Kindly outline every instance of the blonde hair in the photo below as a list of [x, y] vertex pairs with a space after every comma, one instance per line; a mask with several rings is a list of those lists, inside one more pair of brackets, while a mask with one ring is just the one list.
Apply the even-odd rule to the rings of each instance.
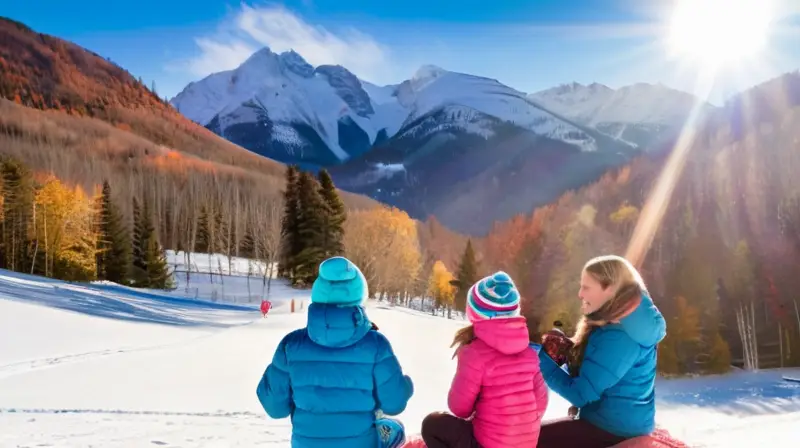
[[469, 325], [460, 329], [455, 333], [453, 341], [450, 347], [452, 348], [455, 347], [455, 350], [453, 354], [453, 358], [455, 358], [462, 347], [467, 345], [473, 341], [476, 338], [473, 325]]
[[574, 344], [569, 355], [569, 363], [571, 375], [576, 376], [583, 360], [588, 339], [594, 329], [601, 327], [611, 322], [618, 321], [634, 302], [640, 298], [642, 294], [647, 294], [646, 287], [639, 273], [629, 261], [622, 257], [614, 255], [608, 255], [595, 258], [587, 262], [583, 269], [584, 272], [598, 282], [604, 290], [610, 289], [611, 297], [597, 310], [581, 318], [577, 326], [576, 332], [572, 339]]

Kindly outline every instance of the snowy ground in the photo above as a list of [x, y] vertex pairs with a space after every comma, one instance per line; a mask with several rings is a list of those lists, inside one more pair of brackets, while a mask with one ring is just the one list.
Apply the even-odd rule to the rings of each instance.
[[[282, 335], [305, 324], [304, 312], [289, 313], [288, 300], [304, 295], [283, 287], [271, 298], [282, 305], [263, 320], [254, 305], [236, 305], [180, 298], [180, 290], [168, 294], [148, 293], [112, 285], [74, 285], [0, 271], [0, 447], [120, 447], [143, 446], [201, 447], [271, 446], [288, 447], [290, 428], [287, 420], [268, 420], [255, 397], [255, 386]], [[766, 446], [781, 441], [800, 440], [800, 384], [780, 381], [781, 371], [658, 382], [659, 423], [696, 446], [743, 447]], [[454, 330], [464, 324], [405, 309], [392, 309], [379, 304], [370, 304], [369, 315], [389, 337], [405, 369], [415, 380], [416, 392], [402, 418], [410, 430], [417, 430], [422, 419], [429, 411], [446, 409], [446, 394], [455, 366], [448, 346]], [[553, 394], [546, 418], [565, 416], [567, 404]]]
[[[260, 303], [262, 298], [267, 298], [277, 306], [284, 306], [293, 298], [297, 301], [307, 300], [307, 292], [295, 290], [274, 278], [276, 265], [272, 264], [272, 269], [268, 269], [265, 263], [244, 258], [232, 257], [230, 261], [223, 255], [193, 254], [187, 259], [185, 252], [167, 251], [167, 261], [174, 274], [177, 289], [168, 295], [176, 297], [183, 297], [220, 303], [239, 304], [247, 305]], [[269, 276], [273, 277], [268, 286], [267, 281]]]

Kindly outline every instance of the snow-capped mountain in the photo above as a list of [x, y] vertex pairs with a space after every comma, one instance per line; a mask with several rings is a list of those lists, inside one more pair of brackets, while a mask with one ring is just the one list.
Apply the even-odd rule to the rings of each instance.
[[528, 95], [530, 99], [550, 111], [584, 125], [592, 127], [606, 134], [631, 143], [644, 149], [657, 143], [662, 139], [670, 137], [681, 128], [693, 108], [697, 107], [702, 117], [716, 110], [714, 106], [703, 102], [691, 94], [672, 89], [660, 84], [652, 84], [640, 83], [615, 89], [596, 83], [585, 85], [577, 83], [569, 83]]
[[639, 84], [615, 90], [599, 84], [570, 84], [529, 95], [492, 79], [448, 71], [432, 65], [422, 66], [411, 78], [395, 85], [379, 86], [359, 79], [344, 67], [327, 65], [314, 67], [293, 51], [277, 54], [264, 47], [234, 70], [214, 74], [185, 88], [172, 102], [180, 112], [233, 142], [267, 157], [308, 168], [328, 167], [339, 187], [402, 208], [418, 219], [433, 215], [450, 228], [471, 233], [486, 232], [494, 220], [504, 220], [556, 199], [565, 190], [581, 187], [655, 142], [674, 135], [697, 100], [690, 95], [660, 86]]
[[265, 48], [254, 54], [236, 69], [213, 74], [200, 81], [190, 84], [172, 100], [172, 104], [187, 117], [207, 127], [222, 136], [255, 152], [283, 162], [308, 162], [324, 165], [334, 164], [349, 158], [355, 153], [369, 149], [376, 136], [376, 131], [370, 122], [375, 113], [370, 98], [354, 75], [343, 67], [325, 65], [314, 68], [294, 51], [277, 54]]
[[[403, 208], [415, 217], [424, 218], [433, 214], [453, 229], [471, 232], [484, 232], [494, 220], [502, 220], [557, 198], [565, 189], [576, 188], [602, 174], [608, 168], [625, 162], [636, 151], [635, 146], [551, 111], [531, 100], [528, 95], [488, 78], [452, 72], [430, 65], [421, 67], [411, 78], [396, 85], [378, 86], [358, 79], [343, 66], [312, 66], [295, 52], [276, 54], [265, 47], [234, 70], [214, 74], [188, 86], [171, 102], [181, 113], [245, 148], [282, 162], [299, 164], [306, 168], [328, 167], [339, 187]], [[476, 208], [475, 198], [485, 197]], [[465, 213], [475, 213], [464, 220]]]
[[256, 152], [284, 162], [301, 162], [325, 166], [335, 165], [364, 153], [377, 143], [390, 139], [422, 117], [438, 111], [449, 111], [443, 115], [448, 121], [426, 129], [430, 133], [455, 129], [489, 138], [494, 134], [493, 123], [500, 121], [528, 130], [538, 135], [563, 141], [584, 151], [598, 150], [597, 140], [579, 126], [557, 117], [530, 101], [525, 94], [491, 79], [447, 71], [435, 66], [423, 66], [408, 80], [398, 85], [378, 86], [360, 80], [344, 67], [324, 65], [314, 68], [295, 52], [275, 53], [264, 47], [236, 69], [211, 75], [187, 87], [171, 101], [181, 113], [230, 140]]

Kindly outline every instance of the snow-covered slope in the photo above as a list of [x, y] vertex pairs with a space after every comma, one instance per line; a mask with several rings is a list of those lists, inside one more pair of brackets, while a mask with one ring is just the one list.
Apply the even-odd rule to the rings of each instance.
[[486, 130], [474, 128], [475, 114], [521, 127], [542, 136], [562, 140], [585, 151], [597, 150], [597, 141], [578, 127], [542, 109], [529, 100], [525, 94], [491, 79], [447, 71], [435, 66], [423, 66], [408, 80], [398, 85], [378, 86], [359, 80], [342, 66], [311, 66], [296, 52], [275, 53], [265, 48], [253, 55], [237, 69], [214, 74], [189, 85], [172, 100], [172, 104], [184, 115], [248, 149], [285, 162], [308, 162], [323, 165], [332, 165], [366, 152], [377, 142], [392, 138], [405, 126], [423, 116], [439, 109], [457, 107], [466, 113], [448, 115], [447, 127], [460, 126], [466, 131], [485, 135]]
[[[261, 318], [256, 306], [240, 307], [166, 298], [143, 291], [112, 292], [88, 285], [70, 284], [0, 270], [0, 447], [49, 446], [83, 448], [93, 447], [118, 448], [153, 446], [207, 447], [290, 446], [291, 420], [267, 418], [255, 395], [255, 388], [281, 339], [290, 331], [305, 326], [306, 313], [272, 310], [267, 318]], [[781, 374], [798, 376], [798, 369], [679, 380], [658, 380], [656, 387], [657, 423], [692, 446], [731, 447], [792, 446], [791, 440], [799, 440], [800, 385], [780, 380]], [[415, 382], [415, 393], [400, 417], [409, 433], [418, 433], [423, 419], [429, 412], [447, 410], [447, 392], [456, 367], [449, 344], [454, 332], [465, 324], [402, 308], [392, 308], [380, 303], [368, 303], [367, 313], [389, 339], [404, 370]], [[568, 403], [551, 391], [544, 421], [566, 416]]]
[[715, 108], [690, 94], [669, 88], [660, 84], [639, 83], [614, 90], [604, 85], [596, 83], [586, 85], [570, 83], [528, 95], [530, 99], [549, 110], [582, 124], [593, 127], [614, 137], [630, 141], [638, 146], [647, 146], [656, 141], [658, 137], [667, 135], [680, 129], [694, 107], [700, 108], [701, 116], [712, 112]]
[[[398, 131], [424, 116], [439, 110], [448, 110], [447, 119], [440, 124], [444, 126], [457, 126], [468, 132], [488, 137], [491, 132], [490, 122], [498, 120], [530, 130], [539, 135], [573, 144], [587, 151], [597, 150], [596, 140], [571, 123], [558, 118], [529, 101], [525, 94], [492, 79], [448, 71], [432, 65], [427, 65], [420, 68], [412, 78], [393, 88], [394, 101], [382, 101], [376, 109], [376, 115], [380, 118], [387, 116], [386, 124], [399, 115], [396, 111], [401, 110], [405, 116], [401, 123], [393, 122]], [[376, 96], [385, 96], [385, 90], [375, 91]], [[389, 136], [397, 132], [389, 128]], [[482, 121], [481, 125], [475, 126], [476, 121]]]

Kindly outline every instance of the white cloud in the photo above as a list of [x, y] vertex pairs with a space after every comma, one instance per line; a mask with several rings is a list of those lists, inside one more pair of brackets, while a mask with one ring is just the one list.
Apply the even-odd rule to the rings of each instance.
[[235, 68], [259, 48], [266, 46], [277, 53], [293, 49], [314, 66], [325, 64], [340, 64], [364, 79], [379, 81], [389, 74], [388, 50], [373, 38], [353, 28], [335, 32], [320, 26], [309, 24], [296, 14], [281, 6], [253, 7], [244, 4], [235, 15], [221, 24], [219, 31], [211, 36], [197, 37], [195, 41], [200, 51], [198, 55], [182, 64], [184, 69], [197, 76], [205, 76], [212, 73]]
[[202, 52], [199, 56], [188, 61], [186, 67], [192, 74], [203, 76], [216, 72], [232, 69], [239, 65], [258, 49], [243, 41], [236, 40], [226, 43], [219, 42], [208, 38], [198, 38], [194, 40]]

